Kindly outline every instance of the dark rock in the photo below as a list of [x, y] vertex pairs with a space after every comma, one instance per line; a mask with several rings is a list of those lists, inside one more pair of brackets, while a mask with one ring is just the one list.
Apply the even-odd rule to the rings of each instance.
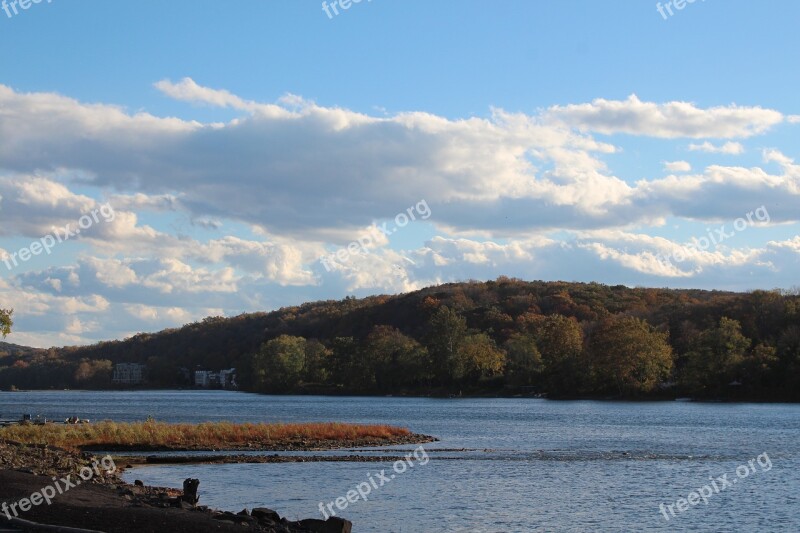
[[196, 509], [194, 505], [187, 502], [181, 500], [180, 503], [180, 507], [185, 510], [192, 510]]
[[336, 517], [332, 517], [325, 521], [317, 519], [312, 519], [302, 520], [296, 523], [311, 533], [352, 533], [352, 524], [350, 521]]
[[255, 522], [255, 519], [253, 517], [236, 514], [229, 512], [222, 512], [213, 516], [214, 519], [218, 521], [236, 523], [234, 524], [250, 523]]
[[281, 518], [277, 512], [267, 508], [254, 508], [250, 515], [260, 521], [263, 519], [276, 523], [280, 522]]
[[183, 483], [183, 493], [182, 499], [188, 503], [195, 505], [199, 502], [199, 498], [197, 494], [200, 482], [198, 479], [187, 478]]
[[144, 487], [144, 483], [140, 480], [135, 480], [134, 483], [135, 486]]

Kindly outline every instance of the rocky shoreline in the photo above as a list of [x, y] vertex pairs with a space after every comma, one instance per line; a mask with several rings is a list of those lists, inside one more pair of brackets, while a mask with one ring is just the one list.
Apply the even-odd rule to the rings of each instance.
[[[326, 521], [315, 519], [289, 521], [271, 509], [259, 508], [234, 513], [216, 510], [197, 504], [191, 480], [187, 480], [190, 491], [145, 486], [138, 482], [132, 485], [122, 481], [120, 475], [124, 467], [109, 473], [97, 468], [102, 459], [87, 453], [72, 452], [50, 446], [30, 445], [0, 441], [0, 502], [3, 506], [0, 516], [0, 530], [25, 531], [75, 531], [79, 530], [112, 533], [126, 533], [131, 531], [189, 533], [210, 531], [221, 532], [241, 532], [245, 526], [248, 531], [271, 533], [351, 533], [352, 523], [334, 516]], [[36, 502], [35, 496], [47, 487], [66, 485], [65, 479], [75, 484], [54, 496], [50, 503]], [[115, 459], [115, 466], [127, 465], [128, 457]], [[87, 480], [80, 476], [93, 468], [96, 474]], [[343, 443], [343, 448], [351, 448], [353, 443]], [[25, 500], [28, 506], [20, 505]]]

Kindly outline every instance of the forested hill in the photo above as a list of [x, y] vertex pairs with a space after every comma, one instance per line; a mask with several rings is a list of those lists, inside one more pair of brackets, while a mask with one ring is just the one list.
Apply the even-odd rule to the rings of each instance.
[[249, 390], [271, 392], [318, 390], [363, 393], [512, 393], [536, 391], [553, 396], [655, 397], [688, 395], [697, 397], [800, 400], [800, 296], [780, 291], [742, 293], [637, 288], [561, 282], [531, 282], [502, 278], [496, 281], [447, 284], [406, 294], [310, 303], [269, 313], [246, 314], [231, 318], [211, 318], [176, 329], [88, 346], [53, 349], [36, 354], [8, 354], [0, 358], [0, 388], [109, 387], [112, 364], [122, 362], [146, 363], [150, 386], [187, 386], [179, 370], [238, 368], [242, 385]]
[[35, 348], [13, 344], [5, 342], [0, 342], [0, 355], [24, 356], [27, 355], [31, 356], [38, 352], [43, 351]]

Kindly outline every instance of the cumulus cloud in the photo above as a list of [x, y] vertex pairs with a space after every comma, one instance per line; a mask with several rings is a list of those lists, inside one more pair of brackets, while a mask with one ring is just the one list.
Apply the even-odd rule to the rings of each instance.
[[[26, 265], [0, 280], [0, 300], [17, 311], [16, 336], [8, 340], [39, 345], [81, 343], [182, 324], [212, 314], [235, 314], [352, 294], [397, 293], [447, 281], [511, 276], [667, 286], [707, 285], [739, 288], [793, 284], [800, 247], [795, 240], [765, 238], [760, 227], [743, 239], [672, 265], [658, 259], [687, 244], [649, 234], [676, 219], [726, 225], [764, 205], [774, 225], [796, 223], [800, 201], [800, 166], [778, 149], [763, 151], [764, 168], [704, 164], [704, 171], [693, 172], [692, 161], [663, 161], [667, 177], [622, 178], [608, 164], [627, 155], [623, 147], [596, 139], [593, 134], [625, 133], [663, 138], [744, 138], [766, 131], [783, 117], [777, 111], [733, 106], [704, 109], [682, 102], [605, 101], [551, 108], [534, 115], [495, 109], [485, 118], [455, 119], [419, 112], [372, 116], [345, 109], [323, 107], [292, 95], [264, 104], [184, 79], [174, 83], [164, 79], [155, 85], [166, 95], [186, 102], [229, 109], [240, 116], [225, 124], [209, 124], [130, 112], [113, 105], [84, 103], [51, 93], [20, 93], [0, 85], [0, 159], [0, 233], [3, 250], [16, 249], [18, 239], [35, 239], [110, 201], [116, 217], [95, 225], [42, 264]], [[425, 198], [433, 216], [418, 225], [413, 243], [383, 235], [377, 228]], [[319, 258], [367, 233], [376, 237], [370, 253], [332, 260], [326, 269]], [[718, 146], [706, 141], [693, 150], [725, 155], [741, 153], [745, 148], [733, 140]], [[661, 173], [656, 159], [650, 171]]]
[[743, 154], [745, 150], [744, 146], [740, 143], [736, 142], [728, 142], [722, 145], [716, 145], [708, 141], [701, 143], [693, 143], [689, 145], [689, 151], [697, 151], [716, 154], [737, 155]]
[[641, 101], [636, 95], [632, 95], [625, 101], [597, 99], [590, 103], [550, 107], [549, 115], [583, 131], [592, 131], [610, 135], [618, 133], [664, 138], [744, 138], [764, 133], [785, 119], [780, 112], [759, 107], [741, 107], [735, 105], [702, 109], [689, 102], [670, 102], [662, 104]]
[[671, 172], [683, 172], [681, 173], [689, 172], [693, 169], [690, 163], [686, 161], [675, 161], [673, 162], [664, 162], [664, 167], [666, 171]]
[[276, 117], [290, 117], [291, 113], [277, 105], [263, 104], [245, 100], [225, 90], [212, 89], [198, 85], [193, 79], [187, 77], [176, 83], [169, 80], [162, 80], [154, 84], [157, 89], [171, 98], [196, 104], [204, 104], [216, 107], [229, 108]]
[[[538, 117], [495, 109], [489, 118], [454, 120], [415, 111], [388, 117], [374, 117], [339, 108], [324, 108], [291, 96], [276, 104], [260, 104], [185, 79], [177, 83], [162, 80], [157, 87], [172, 97], [240, 110], [247, 115], [222, 125], [208, 125], [142, 114], [128, 115], [115, 106], [85, 104], [53, 94], [22, 94], [5, 87], [0, 90], [0, 103], [16, 112], [0, 115], [0, 131], [14, 132], [15, 144], [43, 148], [33, 152], [0, 145], [1, 166], [30, 173], [42, 168], [70, 168], [85, 183], [119, 190], [111, 199], [127, 210], [185, 210], [193, 221], [239, 220], [275, 235], [286, 235], [308, 241], [326, 241], [333, 235], [348, 241], [362, 228], [386, 218], [422, 198], [431, 198], [437, 214], [430, 222], [452, 233], [482, 231], [498, 237], [556, 228], [626, 227], [633, 224], [655, 223], [673, 214], [668, 203], [649, 197], [647, 183], [632, 185], [611, 172], [602, 158], [620, 150], [573, 128], [604, 132], [625, 131], [656, 136], [745, 136], [764, 131], [783, 115], [774, 111], [733, 106], [704, 109], [678, 101], [664, 104], [644, 102], [635, 97], [622, 102], [598, 100], [590, 104], [551, 108]], [[161, 248], [181, 245], [138, 223], [131, 211], [105, 231], [115, 230], [117, 242], [136, 234], [138, 241], [159, 240]], [[47, 120], [49, 128], [30, 128]]]
[[773, 223], [792, 223], [800, 220], [800, 214], [796, 207], [800, 202], [800, 166], [778, 151], [769, 151], [764, 153], [767, 160], [777, 162], [781, 168], [780, 174], [772, 174], [761, 168], [729, 167], [717, 165], [710, 166], [700, 175], [671, 176], [661, 179], [640, 183], [637, 192], [641, 195], [639, 201], [642, 205], [651, 204], [653, 210], [670, 213], [675, 216], [696, 220], [731, 222], [750, 213], [763, 206], [767, 207]]

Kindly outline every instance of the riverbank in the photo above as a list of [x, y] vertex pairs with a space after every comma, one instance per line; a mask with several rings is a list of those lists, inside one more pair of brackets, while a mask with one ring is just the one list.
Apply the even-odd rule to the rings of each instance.
[[[2, 503], [1, 525], [25, 531], [37, 531], [40, 525], [68, 527], [107, 532], [151, 531], [156, 532], [241, 531], [243, 526], [252, 531], [280, 533], [349, 533], [352, 527], [349, 521], [333, 517], [325, 521], [315, 519], [290, 521], [268, 508], [246, 509], [237, 514], [219, 511], [198, 504], [190, 487], [188, 495], [180, 490], [125, 483], [120, 477], [124, 469], [147, 462], [135, 457], [94, 457], [86, 450], [99, 449], [106, 451], [182, 450], [312, 451], [431, 442], [434, 438], [412, 433], [406, 429], [387, 426], [344, 424], [166, 424], [150, 420], [142, 423], [122, 424], [111, 422], [75, 425], [55, 424], [14, 426], [0, 429], [0, 499]], [[242, 456], [194, 458], [191, 462], [240, 461], [278, 462], [302, 459], [276, 455], [257, 458]]]
[[[25, 531], [38, 530], [36, 523], [110, 532], [149, 531], [157, 532], [240, 531], [245, 527], [252, 531], [283, 533], [350, 533], [350, 521], [332, 517], [326, 521], [316, 519], [289, 521], [271, 509], [259, 508], [234, 514], [198, 505], [189, 482], [189, 493], [180, 490], [125, 483], [120, 476], [126, 468], [149, 463], [142, 457], [93, 457], [91, 450], [140, 452], [147, 451], [312, 451], [424, 443], [437, 440], [431, 437], [415, 434], [404, 428], [381, 425], [326, 423], [298, 424], [234, 424], [225, 422], [197, 424], [170, 424], [150, 420], [136, 423], [103, 422], [96, 424], [23, 424], [0, 429], [0, 499], [3, 504], [0, 523]], [[175, 462], [281, 462], [293, 459], [275, 454], [252, 457], [241, 455], [206, 457], [189, 459], [171, 458]]]
[[210, 531], [221, 532], [241, 532], [245, 526], [248, 531], [271, 533], [351, 533], [351, 522], [342, 519], [289, 521], [270, 509], [260, 508], [234, 513], [218, 511], [195, 503], [180, 490], [124, 483], [119, 476], [122, 471], [110, 457], [99, 458], [50, 446], [32, 446], [0, 440], [0, 527], [23, 531], [55, 531], [54, 526], [112, 533], [127, 533], [131, 531], [189, 533]]

